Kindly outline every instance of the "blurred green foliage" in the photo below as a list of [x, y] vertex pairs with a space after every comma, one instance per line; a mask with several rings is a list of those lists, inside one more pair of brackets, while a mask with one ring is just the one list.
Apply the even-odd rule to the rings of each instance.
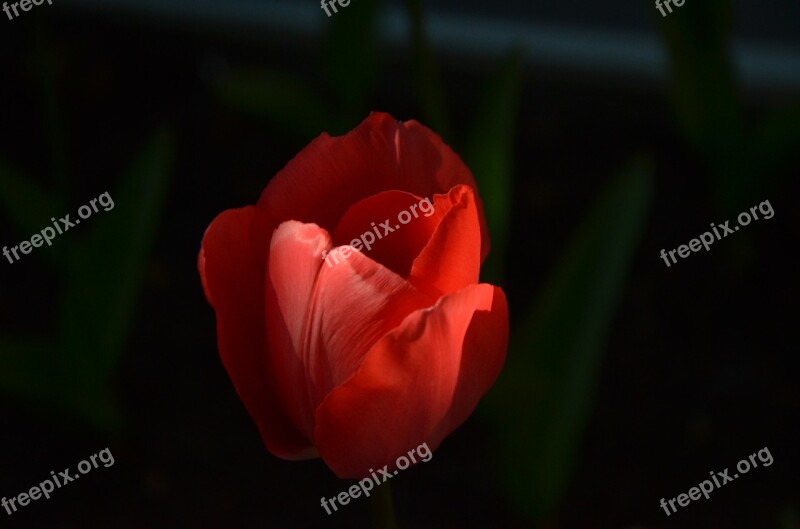
[[660, 21], [671, 58], [673, 99], [677, 123], [688, 144], [702, 157], [711, 178], [711, 187], [718, 214], [725, 216], [732, 215], [775, 192], [782, 180], [788, 176], [783, 165], [800, 150], [800, 102], [796, 101], [793, 106], [770, 111], [763, 119], [754, 123], [746, 118], [743, 92], [733, 66], [730, 35], [733, 24], [733, 5], [731, 0], [712, 0], [694, 5], [691, 10], [681, 10]]
[[794, 506], [787, 506], [782, 512], [778, 523], [779, 525], [779, 529], [800, 529], [800, 509]]
[[479, 187], [491, 237], [491, 251], [481, 271], [481, 280], [502, 286], [511, 219], [517, 118], [522, 88], [523, 52], [517, 51], [510, 55], [497, 73], [490, 79], [482, 100], [477, 106], [473, 124], [463, 150], [465, 161], [473, 173]]
[[447, 108], [447, 101], [439, 70], [435, 62], [427, 37], [423, 5], [422, 0], [407, 0], [405, 2], [411, 23], [411, 33], [410, 38], [415, 92], [420, 106], [421, 115], [427, 124], [447, 141], [454, 141], [451, 131], [451, 125]]
[[321, 69], [324, 74], [323, 82], [313, 83], [297, 75], [260, 68], [221, 67], [213, 71], [209, 82], [212, 93], [225, 106], [273, 125], [305, 142], [325, 131], [333, 135], [343, 134], [366, 117], [370, 110], [368, 103], [380, 65], [375, 42], [379, 2], [375, 0], [360, 0], [331, 19], [330, 30], [324, 40], [319, 58]]
[[[141, 287], [146, 261], [163, 207], [169, 179], [172, 154], [172, 133], [165, 128], [157, 132], [146, 144], [121, 180], [119, 187], [109, 192], [115, 207], [90, 224], [81, 225], [80, 233], [66, 233], [54, 240], [52, 247], [43, 247], [35, 254], [45, 257], [62, 285], [59, 300], [58, 334], [55, 340], [46, 341], [24, 336], [0, 336], [0, 390], [53, 410], [68, 413], [101, 430], [112, 431], [122, 427], [122, 417], [115, 403], [112, 380], [130, 334], [137, 294]], [[68, 207], [26, 175], [9, 169], [7, 164], [0, 160], [0, 198], [10, 218], [25, 236], [38, 233], [55, 213], [76, 210], [78, 206]], [[54, 256], [56, 246], [69, 249]]]
[[304, 81], [291, 75], [259, 69], [234, 69], [217, 73], [211, 80], [211, 87], [218, 99], [227, 107], [276, 124], [288, 133], [300, 138], [312, 138], [333, 122], [322, 100]]
[[654, 187], [651, 163], [645, 159], [631, 162], [607, 187], [582, 223], [538, 295], [534, 310], [527, 315], [512, 334], [507, 364], [487, 405], [502, 449], [498, 451], [511, 500], [520, 510], [536, 520], [546, 519], [554, 513], [569, 482], [591, 407], [607, 338], [632, 260], [647, 222]]
[[98, 218], [54, 239], [52, 246], [43, 246], [27, 259], [43, 259], [49, 271], [58, 278], [59, 290], [53, 297], [58, 307], [56, 329], [51, 340], [30, 336], [0, 335], [0, 392], [30, 403], [52, 414], [76, 418], [102, 431], [116, 431], [124, 425], [115, 399], [113, 377], [130, 335], [137, 296], [141, 286], [147, 258], [163, 208], [171, 173], [173, 134], [165, 127], [153, 134], [138, 154], [115, 188], [101, 190], [76, 204], [70, 201], [77, 183], [73, 182], [66, 139], [67, 131], [58, 95], [61, 85], [56, 66], [60, 59], [43, 22], [39, 21], [36, 27], [34, 49], [34, 77], [40, 99], [48, 141], [51, 178], [46, 186], [0, 157], [0, 202], [4, 216], [23, 238], [28, 238], [51, 224], [50, 218], [69, 214], [74, 221], [77, 207], [108, 191], [114, 203], [113, 210], [97, 212]]

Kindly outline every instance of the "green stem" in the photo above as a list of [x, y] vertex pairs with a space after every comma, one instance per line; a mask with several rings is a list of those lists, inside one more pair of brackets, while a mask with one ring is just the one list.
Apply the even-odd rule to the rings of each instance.
[[394, 508], [390, 484], [386, 483], [376, 488], [371, 496], [371, 502], [373, 522], [374, 529], [397, 529], [397, 525], [394, 513]]

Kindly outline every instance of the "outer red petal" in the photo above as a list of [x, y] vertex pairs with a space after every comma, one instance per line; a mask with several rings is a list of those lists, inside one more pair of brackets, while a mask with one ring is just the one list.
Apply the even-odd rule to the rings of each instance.
[[493, 386], [504, 365], [509, 337], [509, 321], [507, 301], [503, 291], [495, 286], [491, 310], [476, 312], [465, 338], [458, 381], [452, 405], [447, 415], [440, 423], [427, 442], [432, 450], [439, 446], [442, 440], [464, 422], [471, 414], [484, 394]]
[[218, 344], [222, 361], [245, 407], [258, 426], [267, 449], [275, 455], [288, 459], [300, 459], [314, 456], [316, 452], [310, 440], [295, 428], [280, 406], [273, 388], [270, 384], [266, 364], [266, 347], [264, 329], [264, 272], [256, 263], [255, 251], [251, 243], [251, 233], [256, 207], [224, 211], [211, 224], [205, 234], [198, 260], [199, 271], [207, 298], [216, 311]]
[[[267, 210], [276, 224], [288, 220], [297, 220], [308, 223], [315, 223], [331, 232], [349, 207], [365, 198], [387, 190], [407, 191], [421, 197], [431, 197], [435, 194], [448, 192], [454, 186], [464, 184], [476, 190], [476, 184], [470, 172], [459, 157], [432, 131], [415, 121], [398, 122], [386, 113], [373, 113], [358, 127], [344, 136], [333, 138], [326, 134], [321, 135], [296, 156], [285, 168], [272, 179], [259, 200], [258, 207]], [[489, 249], [489, 238], [482, 208], [479, 204], [482, 241], [481, 257], [485, 258]]]
[[[483, 284], [470, 286], [443, 298], [433, 307], [412, 313], [404, 322], [371, 349], [358, 372], [349, 380], [331, 392], [317, 410], [316, 443], [321, 456], [333, 471], [341, 478], [360, 478], [367, 475], [370, 468], [392, 467], [397, 457], [431, 439], [440, 440], [441, 434], [463, 418], [490, 386], [505, 359], [508, 322], [504, 296], [498, 288]], [[474, 344], [465, 343], [466, 339], [475, 340]], [[481, 368], [488, 368], [486, 373], [481, 373]]]

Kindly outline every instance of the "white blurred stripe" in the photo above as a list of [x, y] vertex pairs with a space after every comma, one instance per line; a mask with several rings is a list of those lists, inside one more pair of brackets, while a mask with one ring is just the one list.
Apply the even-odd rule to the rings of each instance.
[[[431, 43], [437, 53], [469, 60], [495, 61], [515, 46], [524, 48], [528, 64], [538, 66], [545, 65], [578, 73], [628, 76], [626, 81], [646, 81], [665, 82], [668, 78], [668, 59], [666, 51], [659, 39], [649, 35], [576, 28], [564, 28], [510, 20], [478, 18], [431, 12], [427, 20]], [[142, 21], [151, 21], [161, 24], [174, 23], [207, 28], [219, 28], [259, 38], [271, 37], [308, 39], [317, 37], [330, 20], [315, 0], [284, 0], [223, 2], [203, 0], [61, 0], [60, 5], [131, 15]], [[735, 42], [732, 48], [735, 66], [745, 89], [760, 92], [774, 92], [798, 94], [800, 90], [800, 47], [780, 47], [753, 43]], [[391, 7], [385, 10], [378, 34], [390, 45], [402, 48], [408, 45], [408, 21], [403, 10]]]

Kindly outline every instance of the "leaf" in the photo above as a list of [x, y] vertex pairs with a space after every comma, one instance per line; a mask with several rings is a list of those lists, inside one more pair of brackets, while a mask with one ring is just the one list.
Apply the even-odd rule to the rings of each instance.
[[790, 175], [784, 171], [793, 159], [797, 159], [800, 148], [800, 104], [789, 108], [773, 112], [759, 123], [752, 142], [752, 173], [763, 185], [760, 191], [764, 193], [770, 193], [780, 184], [780, 178], [776, 177], [776, 172], [781, 178], [786, 178]]
[[29, 401], [44, 404], [48, 404], [56, 400], [54, 390], [57, 383], [57, 368], [54, 364], [54, 357], [55, 344], [33, 339], [16, 339], [3, 336], [0, 340], [0, 391], [25, 398]]
[[3, 210], [18, 230], [22, 232], [24, 237], [29, 238], [46, 226], [50, 224], [49, 220], [55, 211], [63, 210], [63, 204], [53, 196], [49, 195], [43, 187], [39, 185], [31, 178], [15, 168], [5, 160], [0, 159], [0, 204]]
[[653, 183], [650, 162], [636, 161], [626, 168], [605, 190], [574, 236], [538, 299], [536, 308], [513, 336], [508, 361], [490, 404], [503, 445], [500, 454], [509, 494], [520, 510], [535, 519], [545, 518], [555, 511], [572, 474], [575, 459], [590, 411], [597, 381], [599, 368], [615, 310], [624, 288], [629, 266], [642, 234], [650, 206]]
[[729, 35], [732, 27], [731, 0], [709, 0], [691, 6], [691, 11], [682, 8], [664, 19], [662, 23], [672, 63], [674, 105], [678, 123], [688, 141], [703, 158], [711, 170], [717, 207], [720, 212], [735, 211], [747, 204], [755, 183], [752, 175], [748, 173], [745, 156], [747, 143], [742, 99], [729, 50]]
[[63, 360], [71, 388], [68, 395], [75, 395], [75, 406], [101, 427], [107, 427], [108, 412], [100, 406], [108, 401], [109, 379], [121, 356], [132, 323], [136, 301], [143, 279], [147, 256], [153, 241], [162, 211], [170, 176], [173, 147], [173, 133], [163, 128], [151, 138], [124, 176], [119, 187], [110, 195], [115, 205], [108, 212], [101, 210], [92, 217], [93, 230], [85, 244], [74, 252], [68, 267], [61, 310]]
[[229, 108], [269, 122], [282, 130], [294, 135], [305, 141], [316, 136], [323, 130], [328, 130], [331, 124], [331, 120], [320, 98], [299, 79], [290, 75], [258, 69], [226, 69], [212, 74], [211, 88], [221, 102]]
[[[55, 211], [63, 211], [64, 207], [61, 201], [48, 193], [33, 180], [14, 168], [4, 160], [0, 159], [0, 209], [8, 216], [19, 235], [18, 240], [9, 241], [9, 247], [15, 246], [23, 240], [28, 240], [43, 229], [51, 225], [50, 219]], [[36, 251], [37, 258], [44, 258], [51, 266], [59, 263], [55, 249], [56, 241], [49, 245], [44, 245]]]
[[479, 106], [464, 152], [466, 160], [478, 184], [491, 236], [491, 251], [482, 271], [483, 280], [501, 286], [511, 214], [515, 135], [522, 80], [523, 53], [517, 52], [508, 58], [497, 74], [490, 81], [483, 100]]

